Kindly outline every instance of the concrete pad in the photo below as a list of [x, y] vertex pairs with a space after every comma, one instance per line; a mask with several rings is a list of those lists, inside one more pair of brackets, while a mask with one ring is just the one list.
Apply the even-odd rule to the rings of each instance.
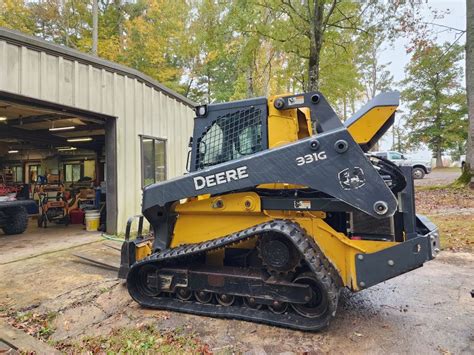
[[19, 351], [22, 353], [51, 354], [62, 354], [54, 348], [43, 342], [29, 335], [21, 330], [15, 328], [4, 322], [0, 319], [0, 350], [6, 349], [5, 352], [11, 351], [9, 352]]
[[53, 224], [47, 228], [39, 228], [34, 220], [30, 219], [28, 228], [23, 234], [15, 235], [6, 235], [0, 232], [0, 249], [2, 252], [0, 255], [0, 265], [6, 264], [37, 256], [95, 242], [101, 240], [101, 232], [87, 232], [82, 225], [72, 225], [66, 226]]

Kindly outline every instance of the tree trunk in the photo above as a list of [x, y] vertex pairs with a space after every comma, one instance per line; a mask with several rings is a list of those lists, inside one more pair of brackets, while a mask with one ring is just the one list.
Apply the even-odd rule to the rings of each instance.
[[250, 65], [247, 69], [247, 98], [251, 98], [254, 97], [254, 93], [253, 76], [253, 67], [251, 66]]
[[347, 119], [347, 100], [346, 96], [344, 96], [343, 101], [343, 121], [346, 121]]
[[92, 36], [92, 53], [93, 55], [97, 55], [98, 41], [98, 0], [93, 0], [92, 17], [93, 21]]
[[474, 174], [474, 0], [466, 0], [466, 85], [468, 109], [469, 126], [468, 127], [468, 136], [466, 158], [466, 173]]
[[436, 154], [436, 168], [442, 168], [443, 166], [442, 154], [441, 149], [437, 149]]
[[210, 71], [208, 67], [207, 70], [207, 104], [210, 104], [211, 102], [211, 80]]
[[318, 0], [314, 0], [313, 17], [312, 15], [310, 30], [310, 50], [308, 64], [308, 78], [307, 91], [315, 91], [319, 90], [319, 75], [320, 55], [322, 44], [322, 34], [323, 18], [324, 4]]
[[263, 43], [265, 51], [265, 58], [264, 79], [264, 96], [268, 97], [270, 94], [270, 90], [271, 70], [271, 59], [272, 55], [271, 50], [271, 46], [269, 42], [268, 41], [264, 41]]
[[119, 53], [122, 53], [125, 48], [125, 41], [123, 24], [124, 22], [124, 11], [122, 5], [122, 0], [115, 0], [115, 5], [119, 13], [119, 17], [117, 26], [117, 30], [119, 38], [120, 44]]

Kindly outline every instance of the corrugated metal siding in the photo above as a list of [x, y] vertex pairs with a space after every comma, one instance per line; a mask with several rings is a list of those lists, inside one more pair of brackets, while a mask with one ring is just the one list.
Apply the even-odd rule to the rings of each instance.
[[117, 117], [117, 170], [118, 230], [123, 231], [128, 217], [141, 212], [141, 156], [139, 134], [167, 139], [167, 178], [184, 174], [187, 155], [187, 140], [192, 133], [193, 113], [191, 108], [138, 79], [57, 55], [0, 40], [0, 90]]

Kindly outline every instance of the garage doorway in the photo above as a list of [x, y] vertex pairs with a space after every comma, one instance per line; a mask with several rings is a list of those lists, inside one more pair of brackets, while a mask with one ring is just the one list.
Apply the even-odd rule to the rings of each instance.
[[[0, 90], [0, 184], [9, 187], [18, 194], [23, 193], [19, 198], [32, 200], [39, 204], [40, 195], [59, 193], [63, 191], [72, 208], [83, 211], [89, 209], [99, 209], [103, 210], [102, 227], [109, 233], [115, 233], [117, 228], [117, 137], [115, 117], [10, 93]], [[33, 215], [39, 211], [28, 211]]]

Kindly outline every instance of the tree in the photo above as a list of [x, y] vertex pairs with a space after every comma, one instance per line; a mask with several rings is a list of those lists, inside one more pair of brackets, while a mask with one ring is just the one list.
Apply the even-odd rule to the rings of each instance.
[[98, 26], [99, 28], [98, 19], [98, 0], [93, 0], [92, 13], [93, 22], [92, 29], [92, 54], [97, 56], [98, 38], [98, 30], [99, 32]]
[[468, 182], [474, 174], [474, 0], [466, 0], [466, 79], [466, 85], [468, 108], [468, 112], [469, 122], [468, 129], [467, 152], [465, 170], [466, 179]]
[[[339, 42], [338, 34], [346, 32], [352, 33], [358, 30], [361, 6], [355, 2], [343, 2], [339, 0], [309, 0], [301, 1], [279, 0], [262, 0], [246, 1], [242, 0], [248, 4], [265, 9], [268, 16], [267, 22], [256, 24], [254, 31], [258, 34], [273, 41], [276, 47], [297, 57], [300, 63], [306, 66], [306, 71], [298, 67], [299, 72], [305, 73], [303, 90], [311, 91], [320, 90], [320, 68], [323, 48], [328, 41], [344, 50], [343, 41]], [[328, 35], [331, 30], [333, 35]]]
[[[185, 28], [189, 9], [187, 4], [183, 1], [170, 2], [165, 0], [148, 0], [143, 8], [134, 9], [139, 11], [124, 24], [125, 39], [125, 47], [115, 60], [121, 63], [134, 68], [154, 78], [170, 88], [181, 93], [183, 89], [180, 83], [183, 72], [182, 46], [187, 41]], [[115, 36], [114, 44], [120, 44], [119, 36]], [[101, 41], [99, 32], [99, 46]]]
[[20, 31], [29, 34], [34, 34], [35, 30], [35, 22], [28, 7], [24, 3], [23, 1], [13, 0], [4, 0], [0, 2], [0, 26]]
[[229, 5], [225, 2], [218, 2], [210, 0], [198, 0], [193, 2], [193, 16], [190, 22], [187, 37], [190, 43], [186, 76], [188, 76], [188, 96], [198, 102], [204, 102], [208, 103], [215, 102], [229, 101], [234, 93], [234, 88], [237, 78], [237, 66], [242, 46], [237, 34], [233, 33], [229, 15]]
[[430, 44], [416, 50], [406, 68], [406, 79], [401, 83], [405, 88], [402, 93], [403, 99], [408, 105], [409, 112], [406, 122], [410, 131], [409, 142], [415, 146], [424, 143], [432, 150], [436, 159], [436, 167], [442, 167], [442, 154], [447, 150], [452, 149], [460, 143], [465, 141], [467, 121], [466, 116], [466, 104], [465, 93], [459, 81], [462, 71], [459, 62], [462, 57], [463, 47], [447, 43], [443, 45]]
[[385, 38], [377, 33], [372, 33], [369, 35], [364, 37], [364, 42], [360, 48], [359, 70], [361, 74], [361, 82], [364, 87], [366, 100], [370, 100], [380, 93], [391, 89], [393, 84], [393, 76], [387, 68], [391, 63], [380, 63], [379, 56], [380, 51], [385, 39]]

